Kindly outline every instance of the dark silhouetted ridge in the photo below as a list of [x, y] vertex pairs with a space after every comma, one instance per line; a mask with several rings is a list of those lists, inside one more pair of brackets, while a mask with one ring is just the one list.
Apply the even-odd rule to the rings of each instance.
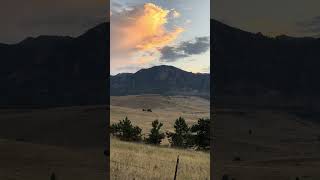
[[299, 105], [313, 104], [320, 96], [320, 86], [319, 82], [320, 70], [320, 40], [315, 38], [305, 37], [301, 38], [285, 36], [284, 35], [273, 38], [265, 36], [260, 33], [252, 33], [243, 31], [229, 26], [215, 20], [211, 20], [212, 26], [212, 31], [211, 35], [213, 40], [212, 52], [213, 60], [213, 68], [211, 68], [214, 74], [214, 80], [215, 96], [218, 101], [222, 103], [230, 99], [236, 103], [267, 103], [276, 105], [280, 102], [284, 103], [293, 103]]
[[34, 38], [27, 38], [18, 44], [8, 45], [4, 45], [0, 44], [0, 55], [1, 59], [0, 66], [0, 81], [1, 83], [0, 90], [1, 95], [0, 100], [0, 106], [43, 106], [45, 105], [52, 106], [86, 105], [91, 104], [106, 104], [107, 88], [105, 84], [107, 79], [107, 65], [109, 57], [109, 24], [103, 23], [89, 30], [81, 36], [75, 38], [60, 36], [41, 36]]

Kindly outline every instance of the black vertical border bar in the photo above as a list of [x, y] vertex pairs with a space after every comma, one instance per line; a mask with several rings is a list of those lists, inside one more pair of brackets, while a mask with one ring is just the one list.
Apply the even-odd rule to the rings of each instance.
[[[214, 111], [215, 111], [214, 104], [214, 86], [213, 61], [213, 45], [214, 47], [213, 40], [211, 39], [215, 38], [211, 36], [214, 33], [210, 33], [211, 35], [210, 40], [211, 47], [210, 48], [210, 122], [211, 120], [210, 125], [210, 178], [211, 180], [213, 179], [214, 165], [214, 139], [215, 141], [214, 132], [214, 122], [216, 121], [215, 117], [216, 118]], [[212, 23], [210, 23], [210, 31], [212, 32]]]
[[107, 38], [108, 43], [107, 44], [109, 45], [107, 49], [106, 48], [107, 53], [106, 62], [106, 81], [107, 81], [104, 87], [106, 87], [106, 98], [107, 102], [106, 113], [106, 126], [105, 141], [105, 145], [106, 165], [106, 176], [107, 174], [106, 180], [109, 180], [110, 178], [110, 134], [109, 136], [110, 129], [109, 131], [110, 123], [110, 8], [111, 0], [106, 0], [107, 6], [107, 15], [106, 13], [107, 21], [106, 25], [107, 27], [107, 34], [108, 40]]
[[211, 119], [210, 126], [210, 179], [213, 180], [214, 172], [214, 124], [215, 120], [214, 105], [214, 74], [213, 70], [214, 64], [213, 52], [214, 48], [214, 41], [215, 37], [213, 35], [213, 17], [213, 1], [210, 1], [210, 45], [210, 121]]
[[[107, 168], [106, 166], [107, 176], [107, 180], [111, 179], [110, 178], [110, 137], [109, 133], [110, 131], [109, 129], [110, 125], [110, 48], [108, 48], [108, 55], [109, 55], [106, 59], [107, 63], [107, 75], [106, 79], [107, 79], [106, 85], [107, 103], [106, 120], [107, 127], [106, 128], [106, 135], [105, 133], [106, 139], [106, 152], [107, 160], [106, 158], [107, 164], [106, 162]], [[108, 35], [109, 34], [110, 34], [110, 22], [107, 22]], [[110, 35], [108, 39], [110, 45]]]

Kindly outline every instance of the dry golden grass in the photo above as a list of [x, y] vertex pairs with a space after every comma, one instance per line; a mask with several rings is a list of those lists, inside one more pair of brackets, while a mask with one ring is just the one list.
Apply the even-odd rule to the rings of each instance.
[[[215, 165], [213, 179], [222, 179], [223, 174], [228, 174], [230, 178], [250, 180], [292, 180], [297, 178], [313, 180], [320, 179], [319, 166], [320, 168], [320, 143], [316, 140], [320, 130], [320, 126], [318, 119], [312, 120], [296, 115], [293, 110], [289, 110], [277, 108], [272, 109], [248, 108], [240, 108], [218, 109], [216, 107], [217, 118], [214, 125], [215, 136], [215, 140], [214, 161]], [[236, 156], [241, 158], [241, 161], [232, 161]], [[250, 128], [254, 132], [250, 135], [248, 132]]]
[[55, 172], [57, 180], [104, 180], [108, 176], [107, 165], [107, 157], [103, 154], [104, 148], [104, 144], [106, 117], [106, 106], [73, 106], [75, 107], [41, 108], [36, 108], [0, 109], [0, 180], [49, 180], [52, 172]]
[[72, 148], [41, 144], [36, 144], [24, 142], [18, 142], [10, 140], [0, 139], [0, 147], [1, 151], [0, 156], [0, 180], [49, 180], [51, 173], [55, 173], [57, 180], [61, 180], [65, 179], [70, 180], [100, 180], [105, 179], [108, 174], [106, 167], [107, 160], [103, 154], [103, 148]]
[[[116, 123], [123, 119], [127, 116], [131, 120], [134, 125], [138, 125], [143, 130], [142, 134], [148, 134], [151, 127], [152, 121], [157, 119], [164, 124], [162, 130], [165, 131], [169, 131], [173, 130], [173, 126], [177, 118], [181, 117], [185, 118], [186, 122], [190, 125], [196, 123], [199, 118], [204, 118], [210, 116], [210, 102], [205, 99], [197, 97], [183, 96], [171, 96], [149, 95], [133, 95], [129, 96], [115, 96], [111, 97], [110, 116], [110, 123]], [[152, 109], [152, 112], [147, 112], [141, 110], [143, 109], [148, 109]], [[167, 144], [167, 140], [165, 140], [163, 144]]]
[[133, 180], [131, 179], [148, 180], [158, 179], [165, 180], [171, 180], [174, 176], [175, 167], [177, 156], [180, 155], [180, 159], [177, 178], [181, 180], [203, 180], [210, 179], [210, 154], [205, 152], [201, 152], [190, 150], [186, 150], [162, 147], [159, 147], [142, 144], [125, 142], [112, 138], [111, 141], [111, 151], [110, 172], [112, 180]]
[[[178, 174], [178, 179], [189, 180], [187, 179], [200, 180], [210, 179], [210, 153], [200, 152], [192, 150], [188, 150], [168, 148], [168, 139], [164, 140], [159, 147], [142, 144], [124, 142], [116, 139], [111, 139], [111, 179], [131, 180], [134, 179], [145, 179], [149, 180], [156, 179], [173, 179], [177, 155], [180, 155], [180, 162]], [[210, 104], [208, 100], [196, 97], [178, 96], [172, 96], [174, 97], [155, 95], [143, 95], [139, 96], [127, 96], [111, 97], [111, 123], [115, 123], [127, 116], [131, 120], [133, 124], [142, 128], [144, 134], [148, 134], [151, 127], [151, 122], [157, 119], [164, 124], [162, 131], [172, 131], [176, 119], [180, 116], [184, 118], [189, 125], [196, 123], [199, 118], [209, 117], [209, 110]], [[152, 109], [152, 112], [147, 112], [141, 110], [148, 109]]]

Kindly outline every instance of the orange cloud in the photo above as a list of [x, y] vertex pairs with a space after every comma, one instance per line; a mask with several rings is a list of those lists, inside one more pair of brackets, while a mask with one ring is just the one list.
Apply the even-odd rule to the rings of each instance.
[[[181, 27], [176, 27], [171, 30], [166, 29], [166, 25], [170, 20], [170, 12], [177, 16], [181, 15], [177, 11], [164, 9], [163, 8], [152, 3], [147, 3], [142, 6], [134, 8], [130, 10], [125, 10], [120, 12], [116, 12], [112, 13], [111, 20], [111, 61], [117, 61], [117, 56], [121, 56], [121, 59], [129, 59], [133, 57], [135, 53], [151, 52], [160, 49], [165, 46], [175, 41], [180, 34], [185, 30]], [[140, 59], [146, 59], [145, 57]], [[117, 62], [118, 65], [121, 62]], [[155, 59], [154, 57], [151, 59]]]
[[141, 50], [148, 50], [156, 48], [160, 48], [165, 46], [169, 44], [176, 39], [178, 35], [184, 31], [184, 29], [182, 28], [176, 28], [175, 30], [169, 33], [166, 33], [159, 36], [155, 36], [151, 37], [150, 38], [143, 41], [135, 47], [138, 49]]
[[132, 64], [140, 65], [147, 64], [153, 61], [155, 59], [151, 56], [144, 56], [140, 57], [135, 61], [132, 62]]

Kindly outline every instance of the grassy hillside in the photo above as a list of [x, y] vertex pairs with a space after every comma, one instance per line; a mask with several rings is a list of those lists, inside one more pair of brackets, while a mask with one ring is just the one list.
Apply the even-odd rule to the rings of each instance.
[[[180, 155], [180, 162], [177, 179], [189, 180], [198, 179], [204, 180], [210, 178], [210, 153], [200, 152], [192, 150], [168, 148], [168, 140], [164, 139], [160, 147], [152, 146], [144, 144], [134, 143], [130, 143], [111, 138], [111, 153], [110, 157], [111, 161], [111, 179], [117, 180], [142, 179], [142, 180], [159, 179], [173, 179], [177, 156]], [[110, 120], [112, 124], [127, 116], [131, 120], [133, 124], [141, 127], [146, 136], [149, 132], [153, 120], [157, 119], [164, 124], [162, 131], [173, 130], [173, 125], [178, 117], [184, 117], [189, 125], [196, 123], [199, 118], [209, 117], [209, 108], [210, 104], [208, 100], [197, 97], [183, 96], [139, 95], [131, 96], [115, 96], [111, 97], [111, 105]], [[151, 109], [152, 112], [143, 111], [142, 109]]]
[[[216, 109], [215, 134], [215, 147], [214, 152], [215, 162], [215, 169], [214, 178], [219, 179], [225, 174], [228, 174], [230, 178], [252, 180], [268, 180], [272, 179], [277, 180], [291, 180], [296, 178], [312, 180], [320, 179], [319, 167], [320, 165], [320, 146], [319, 135], [320, 125], [317, 121], [299, 116], [294, 112], [279, 108], [269, 109], [233, 108], [227, 109]], [[233, 161], [236, 157], [240, 158], [240, 161]], [[251, 129], [252, 134], [248, 133]]]
[[135, 178], [140, 180], [161, 179], [165, 180], [168, 179], [173, 180], [177, 156], [180, 155], [180, 160], [177, 179], [190, 180], [200, 179], [203, 180], [210, 179], [210, 153], [198, 152], [191, 150], [186, 150], [151, 146], [143, 144], [131, 143], [122, 141], [112, 138], [111, 141], [111, 159], [110, 163], [111, 168], [110, 172], [112, 180], [126, 180]]
[[[210, 117], [210, 102], [205, 99], [197, 97], [185, 96], [171, 96], [149, 95], [133, 95], [131, 96], [112, 96], [111, 99], [110, 114], [111, 120], [110, 118], [111, 123], [115, 123], [127, 116], [131, 120], [134, 125], [137, 125], [143, 129], [143, 133], [149, 133], [149, 129], [151, 128], [151, 122], [157, 119], [164, 124], [163, 130], [173, 130], [173, 125], [176, 119], [181, 116], [185, 119], [187, 123], [191, 125], [196, 122], [199, 118]], [[152, 109], [152, 112], [147, 112], [141, 110], [143, 109], [148, 109]]]
[[0, 129], [0, 180], [12, 179], [35, 180], [43, 180], [50, 179], [50, 173], [55, 172], [58, 180], [68, 179], [69, 180], [101, 180], [108, 176], [106, 169], [107, 161], [103, 153], [104, 149], [106, 122], [106, 106], [84, 106], [80, 107], [69, 107], [33, 109], [0, 109], [0, 120], [1, 124]]
[[24, 142], [19, 142], [0, 139], [0, 147], [1, 151], [0, 156], [0, 180], [7, 180], [12, 179], [21, 180], [49, 180], [51, 173], [55, 173], [58, 180], [68, 179], [69, 180], [86, 180], [90, 179], [95, 180], [103, 180], [108, 175], [106, 169], [106, 160], [103, 154], [103, 149], [95, 148], [70, 148], [59, 146], [40, 144], [36, 144]]

